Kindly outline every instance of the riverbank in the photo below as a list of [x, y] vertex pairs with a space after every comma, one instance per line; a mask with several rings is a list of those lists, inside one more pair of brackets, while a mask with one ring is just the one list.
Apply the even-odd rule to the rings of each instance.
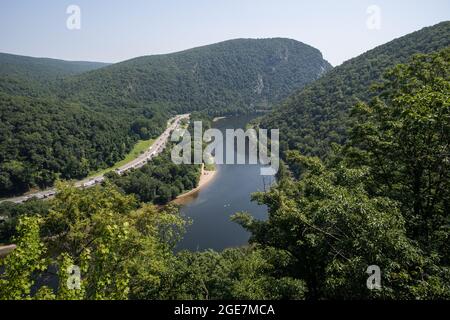
[[215, 178], [217, 171], [218, 170], [205, 170], [205, 167], [203, 163], [202, 165], [200, 179], [197, 187], [187, 192], [180, 195], [175, 199], [172, 202], [180, 205], [185, 204], [186, 201], [206, 186]]
[[[221, 251], [226, 248], [247, 245], [250, 236], [249, 232], [229, 218], [237, 212], [247, 212], [257, 220], [267, 220], [268, 210], [267, 206], [260, 205], [252, 200], [252, 193], [261, 192], [267, 189], [271, 182], [269, 178], [260, 175], [261, 165], [238, 165], [216, 164], [217, 172], [211, 182], [200, 191], [190, 195], [176, 202], [183, 202], [180, 206], [180, 214], [193, 222], [187, 227], [183, 238], [177, 246], [176, 251], [188, 250], [196, 252], [211, 249]], [[245, 129], [247, 124], [255, 119], [258, 115], [252, 114], [248, 115], [230, 116], [213, 124], [212, 128], [219, 129], [225, 137], [227, 129]], [[244, 148], [244, 155], [248, 158], [248, 148]], [[227, 156], [227, 150], [224, 146], [223, 157]], [[242, 151], [235, 149], [235, 156]], [[204, 168], [209, 169], [207, 164]]]

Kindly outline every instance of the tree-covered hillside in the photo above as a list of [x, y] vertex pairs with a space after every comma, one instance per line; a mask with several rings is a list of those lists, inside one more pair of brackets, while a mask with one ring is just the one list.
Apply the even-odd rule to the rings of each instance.
[[114, 117], [90, 111], [80, 105], [67, 103], [54, 99], [31, 98], [5, 95], [0, 93], [0, 135], [1, 139], [0, 148], [0, 195], [15, 192], [22, 192], [33, 186], [45, 187], [52, 185], [56, 178], [68, 179], [81, 178], [86, 176], [92, 168], [98, 168], [105, 164], [110, 165], [122, 159], [135, 140], [129, 134], [129, 127]]
[[319, 50], [295, 40], [277, 38], [275, 39], [238, 39], [170, 54], [141, 57], [67, 79], [62, 85], [64, 97], [79, 100], [89, 104], [100, 104], [118, 108], [128, 104], [165, 103], [176, 112], [184, 112], [196, 110], [206, 110], [212, 114], [225, 114], [231, 112], [267, 108], [285, 98], [295, 90], [315, 80], [332, 67], [324, 60]]
[[323, 58], [318, 50], [297, 41], [285, 39], [241, 40], [230, 41], [171, 54], [137, 58], [89, 72], [84, 71], [103, 66], [95, 63], [72, 62], [16, 56], [7, 54], [0, 55], [0, 196], [20, 194], [34, 187], [50, 187], [58, 176], [63, 179], [82, 178], [92, 171], [108, 167], [124, 157], [138, 139], [149, 139], [158, 135], [164, 128], [170, 114], [202, 110], [214, 114], [241, 112], [268, 107], [284, 98], [294, 90], [316, 79], [331, 67]]
[[[450, 299], [450, 145], [450, 47], [428, 55], [416, 55], [406, 64], [398, 65], [386, 73], [372, 102], [358, 104], [352, 108], [351, 116], [353, 120], [348, 140], [343, 147], [337, 148], [322, 161], [317, 157], [307, 157], [294, 150], [287, 151], [286, 162], [292, 174], [284, 167], [279, 172], [276, 185], [269, 192], [255, 194], [255, 199], [269, 207], [269, 218], [264, 221], [255, 219], [247, 214], [239, 214], [234, 218], [252, 233], [251, 242], [265, 247], [286, 250], [295, 259], [284, 269], [288, 276], [306, 281], [307, 298], [318, 299]], [[372, 265], [379, 266], [382, 275], [381, 287], [377, 290], [368, 290], [366, 269]]]
[[381, 80], [381, 76], [387, 69], [399, 63], [404, 63], [413, 55], [419, 53], [428, 53], [450, 46], [450, 22], [446, 21], [407, 35], [371, 50], [335, 68], [320, 79], [290, 97], [271, 113], [265, 116], [260, 123], [262, 128], [280, 128], [281, 149], [300, 150], [303, 154], [323, 156], [327, 153], [332, 142], [341, 143], [346, 140], [346, 131], [349, 125], [349, 109], [359, 100], [368, 101], [373, 94], [369, 87], [373, 82]]
[[36, 80], [60, 78], [66, 76], [78, 74], [89, 71], [101, 68], [110, 65], [107, 63], [79, 61], [69, 61], [46, 58], [37, 58], [4, 53], [0, 53], [0, 76], [14, 76], [31, 78]]
[[76, 61], [67, 61], [55, 59], [43, 58], [38, 58], [2, 53], [0, 53], [0, 91], [6, 92], [12, 94], [36, 95], [39, 94], [50, 94], [51, 92], [48, 87], [64, 77], [70, 76], [97, 69], [107, 66], [108, 63]]
[[[250, 245], [240, 248], [229, 248], [221, 252], [211, 250], [174, 252], [189, 222], [174, 206], [157, 207], [141, 203], [132, 195], [125, 195], [121, 189], [140, 181], [145, 170], [158, 175], [169, 175], [151, 166], [125, 178], [120, 189], [107, 181], [103, 185], [87, 189], [78, 189], [61, 183], [56, 197], [45, 203], [31, 202], [19, 205], [0, 204], [0, 214], [15, 217], [0, 225], [0, 239], [11, 239], [18, 247], [0, 261], [0, 300], [42, 299], [51, 300], [160, 299], [178, 300], [219, 299], [254, 300], [277, 299], [342, 300], [450, 300], [450, 210], [450, 155], [448, 142], [450, 134], [450, 48], [430, 54], [414, 56], [407, 64], [398, 65], [387, 72], [376, 96], [370, 104], [360, 103], [352, 109], [353, 122], [350, 139], [324, 162], [318, 158], [303, 156], [297, 151], [289, 151], [279, 171], [276, 184], [268, 191], [255, 194], [254, 199], [268, 207], [268, 219], [258, 220], [249, 214], [239, 213], [232, 218], [251, 232]], [[75, 288], [66, 285], [73, 274], [67, 269], [74, 264], [80, 267], [79, 287]], [[369, 275], [375, 268], [379, 270], [379, 281], [372, 288]]]

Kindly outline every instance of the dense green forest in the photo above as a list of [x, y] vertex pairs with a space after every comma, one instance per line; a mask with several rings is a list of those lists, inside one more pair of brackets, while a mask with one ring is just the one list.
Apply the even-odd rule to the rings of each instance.
[[[164, 205], [171, 201], [181, 194], [197, 187], [200, 176], [201, 165], [176, 165], [170, 160], [171, 144], [169, 146], [158, 156], [142, 167], [137, 169], [133, 169], [119, 176], [114, 170], [106, 174], [107, 182], [117, 187], [123, 194], [135, 196], [140, 202], [151, 203], [158, 205]], [[0, 224], [0, 243], [8, 243], [12, 241], [18, 221], [19, 217], [29, 212], [33, 212], [44, 216], [49, 212], [50, 206], [48, 202], [42, 201], [33, 198], [22, 204], [15, 204], [7, 201], [0, 203], [0, 216], [4, 222]], [[193, 112], [190, 117], [191, 121], [187, 128], [191, 133], [191, 137], [193, 137], [193, 123], [196, 121], [202, 121], [204, 130], [211, 128], [211, 117], [204, 113], [198, 112]]]
[[[256, 195], [256, 200], [269, 206], [269, 220], [256, 221], [247, 215], [240, 214], [234, 218], [252, 232], [252, 243], [287, 250], [294, 258], [291, 275], [305, 280], [309, 298], [324, 298], [357, 299], [371, 297], [403, 299], [450, 299], [450, 155], [449, 151], [450, 123], [450, 47], [437, 53], [415, 56], [409, 64], [397, 66], [388, 72], [379, 87], [375, 98], [368, 104], [360, 103], [352, 108], [352, 124], [349, 141], [342, 148], [336, 148], [325, 164], [318, 157], [307, 157], [296, 151], [287, 152], [287, 163], [293, 176], [286, 170], [281, 170], [278, 179], [278, 186], [269, 192]], [[383, 273], [383, 289], [369, 293], [365, 286], [365, 269], [370, 265], [378, 265]]]
[[[200, 165], [176, 165], [170, 159], [170, 149], [166, 151], [139, 169], [134, 169], [120, 176], [113, 171], [106, 174], [107, 184], [115, 186], [123, 194], [135, 196], [139, 202], [148, 203], [152, 203], [156, 205], [165, 205], [181, 194], [197, 187], [200, 176]], [[0, 243], [11, 243], [16, 233], [16, 228], [20, 217], [31, 212], [44, 216], [48, 214], [51, 207], [49, 201], [42, 201], [35, 199], [31, 199], [21, 204], [17, 204], [9, 202], [4, 202], [0, 203]]]
[[60, 79], [66, 76], [79, 74], [101, 68], [109, 65], [109, 63], [77, 61], [69, 61], [46, 58], [37, 58], [4, 53], [0, 53], [0, 76], [16, 76], [22, 78], [30, 78], [37, 81], [48, 81]]
[[51, 86], [55, 86], [57, 82], [68, 76], [74, 75], [104, 67], [109, 65], [105, 63], [74, 61], [67, 61], [45, 58], [38, 58], [2, 53], [0, 53], [0, 92], [10, 93], [16, 95], [21, 95], [32, 96], [43, 95], [43, 96], [52, 94]]
[[[173, 205], [158, 211], [153, 205], [140, 205], [135, 196], [126, 195], [110, 183], [87, 190], [81, 190], [62, 184], [55, 199], [49, 201], [50, 210], [42, 208], [19, 218], [14, 240], [18, 248], [0, 261], [5, 271], [0, 277], [0, 299], [260, 299], [450, 299], [450, 152], [448, 143], [450, 135], [450, 47], [428, 55], [417, 55], [385, 72], [371, 100], [366, 103], [357, 103], [351, 107], [349, 137], [342, 146], [335, 146], [326, 159], [302, 155], [298, 150], [287, 151], [285, 162], [278, 173], [277, 184], [268, 191], [255, 194], [254, 200], [269, 207], [268, 220], [257, 220], [245, 213], [236, 213], [233, 219], [251, 232], [250, 246], [228, 249], [220, 253], [212, 251], [201, 252], [173, 251], [189, 221], [184, 220]], [[382, 281], [380, 290], [368, 290], [366, 268], [371, 265], [380, 266]], [[79, 289], [69, 290], [66, 285], [69, 275], [65, 270], [73, 264], [79, 265], [83, 276]], [[33, 287], [37, 278], [49, 272], [49, 267], [58, 270], [59, 285]]]
[[78, 105], [71, 105], [63, 103], [59, 100], [11, 96], [0, 94], [0, 135], [2, 139], [0, 146], [0, 194], [4, 195], [11, 191], [23, 191], [32, 186], [46, 187], [52, 185], [57, 178], [72, 179], [85, 177], [89, 173], [91, 168], [99, 167], [103, 164], [112, 164], [121, 159], [132, 145], [134, 141], [128, 134], [129, 128], [117, 120], [102, 114], [90, 112]]
[[386, 69], [407, 61], [413, 54], [422, 53], [428, 53], [450, 46], [450, 22], [446, 21], [407, 35], [380, 46], [342, 64], [326, 74], [320, 79], [294, 94], [263, 118], [260, 125], [263, 128], [280, 128], [280, 146], [282, 150], [300, 150], [303, 154], [325, 156], [330, 150], [332, 143], [342, 143], [346, 140], [350, 122], [349, 112], [352, 105], [359, 101], [368, 101], [375, 94], [369, 87], [373, 82], [381, 80], [382, 76]]
[[128, 172], [120, 176], [114, 172], [108, 173], [106, 176], [112, 183], [116, 185], [127, 194], [133, 194], [137, 196], [140, 201], [149, 203], [150, 202], [157, 204], [165, 204], [174, 199], [179, 195], [196, 187], [198, 183], [200, 175], [200, 165], [178, 165], [173, 163], [170, 158], [170, 151], [168, 150], [139, 169]]
[[[201, 165], [181, 164], [174, 164], [171, 159], [171, 151], [174, 144], [170, 143], [162, 153], [141, 168], [132, 170], [121, 175], [111, 172], [105, 175], [109, 182], [113, 183], [123, 192], [128, 195], [133, 193], [141, 202], [163, 205], [175, 199], [178, 195], [196, 188], [200, 179], [201, 169]], [[211, 117], [202, 112], [194, 111], [190, 116], [190, 122], [186, 129], [194, 136], [193, 129], [193, 125], [195, 121], [202, 121], [202, 130], [205, 131], [211, 127]], [[194, 144], [192, 140], [192, 148]], [[192, 158], [194, 151], [192, 150]]]
[[156, 136], [165, 128], [167, 116], [147, 109], [147, 116], [136, 117], [134, 121], [125, 121], [120, 116], [107, 114], [90, 110], [79, 104], [65, 102], [55, 98], [36, 98], [16, 96], [12, 96], [0, 93], [0, 134], [1, 138], [0, 149], [0, 195], [5, 195], [24, 192], [33, 187], [39, 187], [44, 188], [52, 185], [56, 179], [79, 179], [87, 176], [92, 170], [109, 167], [124, 157], [138, 139], [148, 139]]
[[[139, 206], [134, 196], [126, 196], [109, 184], [84, 191], [60, 184], [60, 191], [51, 204], [51, 212], [44, 216], [21, 216], [14, 241], [19, 247], [5, 258], [0, 260], [0, 268], [4, 266], [4, 271], [0, 276], [0, 299], [89, 299], [227, 299], [303, 298], [305, 289], [303, 281], [284, 276], [281, 268], [290, 262], [289, 254], [278, 250], [251, 248], [228, 249], [221, 253], [211, 251], [202, 253], [184, 252], [175, 255], [172, 251], [182, 235], [188, 221], [182, 218], [175, 207], [169, 206], [161, 210], [151, 205]], [[83, 276], [80, 289], [71, 290], [66, 286], [69, 276], [66, 270], [73, 264], [79, 265]], [[44, 282], [38, 287], [34, 286], [36, 280], [42, 276], [52, 277], [56, 267], [58, 280], [56, 287]]]
[[176, 113], [184, 113], [196, 110], [207, 110], [210, 114], [217, 115], [251, 111], [255, 109], [266, 109], [275, 103], [279, 102], [295, 90], [315, 80], [332, 67], [324, 60], [319, 50], [295, 40], [276, 38], [274, 39], [237, 39], [166, 55], [159, 55], [137, 58], [73, 77], [62, 83], [63, 95], [90, 104], [100, 104], [116, 109], [123, 105], [153, 103], [165, 104]]
[[86, 176], [91, 172], [110, 167], [128, 153], [137, 140], [154, 138], [162, 132], [170, 115], [198, 110], [202, 110], [212, 115], [251, 111], [260, 108], [267, 108], [283, 99], [294, 90], [316, 79], [331, 68], [318, 50], [297, 41], [286, 39], [273, 39], [251, 40], [241, 39], [193, 49], [173, 54], [143, 57], [108, 66], [96, 63], [73, 62], [25, 57], [5, 54], [0, 54], [0, 197], [20, 194], [37, 187], [42, 188], [51, 186], [56, 179], [78, 179]]

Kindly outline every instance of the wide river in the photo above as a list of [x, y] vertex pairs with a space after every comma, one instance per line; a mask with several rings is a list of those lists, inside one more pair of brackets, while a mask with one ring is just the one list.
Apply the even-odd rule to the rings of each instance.
[[[267, 208], [251, 201], [251, 194], [268, 188], [273, 181], [273, 177], [265, 177], [260, 175], [260, 165], [236, 165], [224, 164], [216, 166], [216, 175], [210, 183], [196, 193], [183, 200], [184, 204], [181, 209], [182, 214], [192, 219], [192, 224], [188, 227], [184, 238], [178, 246], [178, 250], [187, 249], [192, 251], [209, 249], [220, 250], [229, 247], [234, 247], [244, 245], [248, 242], [249, 233], [240, 226], [229, 219], [235, 212], [247, 212], [259, 219], [265, 219], [267, 215]], [[234, 129], [241, 128], [245, 130], [246, 124], [256, 116], [249, 116], [229, 117], [215, 122], [213, 126], [222, 131], [225, 138], [225, 129]]]

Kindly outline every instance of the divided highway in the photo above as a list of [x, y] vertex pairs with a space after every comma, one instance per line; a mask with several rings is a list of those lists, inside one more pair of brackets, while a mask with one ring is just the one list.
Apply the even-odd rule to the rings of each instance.
[[[120, 167], [115, 170], [118, 174], [121, 174], [132, 169], [140, 168], [153, 158], [160, 154], [166, 146], [170, 137], [171, 133], [179, 127], [181, 120], [189, 118], [189, 114], [184, 114], [182, 115], [178, 115], [170, 119], [168, 123], [168, 127], [166, 129], [145, 152], [135, 159]], [[43, 199], [53, 197], [56, 193], [56, 189], [54, 188], [32, 193], [18, 197], [6, 199], [3, 199], [0, 203], [7, 201], [17, 203], [22, 203], [32, 198]], [[104, 181], [105, 179], [104, 174], [75, 182], [75, 187], [86, 188], [91, 187]]]

